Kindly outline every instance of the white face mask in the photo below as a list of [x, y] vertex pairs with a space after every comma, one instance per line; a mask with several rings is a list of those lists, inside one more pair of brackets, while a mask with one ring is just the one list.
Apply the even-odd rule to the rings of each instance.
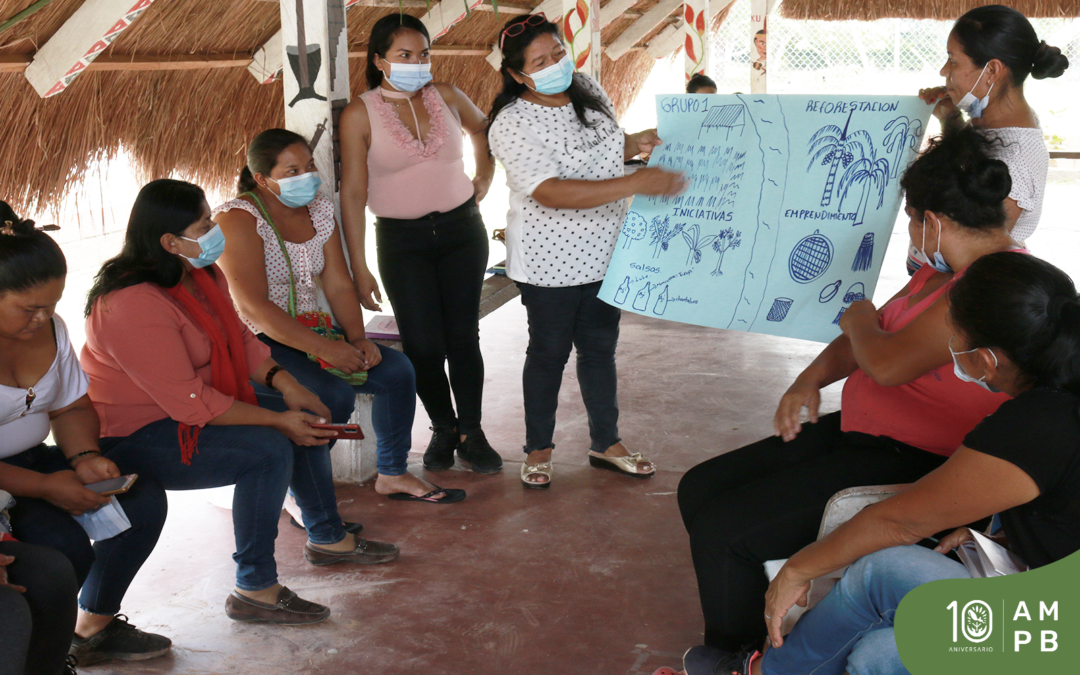
[[927, 260], [929, 265], [938, 272], [948, 274], [954, 271], [943, 257], [940, 250], [941, 236], [941, 224], [938, 220], [938, 239], [937, 248], [932, 259], [926, 252], [925, 247], [925, 237], [926, 219], [924, 219], [922, 241], [922, 248], [918, 249], [919, 253]]
[[957, 103], [957, 107], [967, 113], [973, 119], [981, 117], [987, 106], [989, 101], [990, 92], [992, 91], [994, 84], [992, 83], [985, 96], [981, 99], [977, 99], [973, 94], [975, 87], [977, 87], [989, 63], [987, 63], [983, 68], [978, 79], [969, 92], [963, 96], [961, 100]]
[[[956, 352], [952, 350], [950, 337], [949, 349], [954, 363], [954, 373], [960, 381], [976, 384], [993, 393], [998, 393], [1001, 391], [985, 381], [985, 375], [980, 378], [975, 378], [967, 374], [959, 363], [957, 357], [962, 354], [977, 352], [979, 348], [977, 348], [961, 352]], [[996, 355], [992, 350], [989, 351], [994, 359], [995, 369], [998, 365]]]

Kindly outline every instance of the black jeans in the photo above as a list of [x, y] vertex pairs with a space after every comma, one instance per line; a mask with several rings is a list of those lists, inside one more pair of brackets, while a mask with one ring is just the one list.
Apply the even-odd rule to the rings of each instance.
[[[470, 198], [465, 204], [445, 213], [433, 213], [416, 220], [376, 218], [376, 233], [379, 270], [400, 331], [404, 352], [412, 362], [416, 375], [416, 390], [435, 428], [456, 428], [464, 434], [480, 429], [484, 373], [484, 366], [479, 343], [479, 314], [480, 294], [488, 261], [488, 234], [474, 200]], [[445, 373], [449, 364], [449, 381]]]
[[0, 554], [15, 557], [14, 562], [7, 566], [8, 583], [25, 586], [27, 592], [21, 593], [10, 588], [0, 587], [0, 675], [59, 675], [62, 671], [75, 629], [78, 586], [72, 566], [63, 554], [50, 548], [19, 542], [0, 542]]
[[[156, 545], [167, 514], [167, 498], [161, 485], [150, 476], [140, 476], [128, 492], [116, 497], [131, 523], [131, 528], [109, 539], [92, 543], [87, 534], [71, 515], [46, 500], [18, 497], [10, 512], [14, 537], [24, 542], [53, 548], [66, 556], [74, 568], [77, 581], [82, 590], [79, 600], [79, 606], [87, 612], [103, 615], [114, 615], [120, 611], [122, 600], [131, 582]], [[58, 447], [42, 445], [2, 460], [11, 465], [47, 474], [70, 469]]]
[[563, 372], [573, 346], [577, 351], [577, 375], [588, 418], [592, 450], [600, 453], [621, 440], [618, 434], [617, 376], [615, 358], [621, 310], [597, 299], [601, 281], [578, 286], [553, 288], [518, 283], [528, 316], [529, 340], [523, 374], [523, 386], [526, 432], [525, 453], [555, 447], [552, 441]]
[[806, 424], [796, 439], [788, 443], [774, 436], [696, 465], [682, 478], [678, 491], [679, 507], [688, 532], [705, 622], [705, 643], [710, 646], [734, 652], [748, 645], [760, 646], [767, 634], [764, 621], [765, 595], [768, 584], [762, 565], [767, 560], [786, 559], [815, 540], [828, 499], [838, 491], [852, 487], [914, 482], [943, 464], [946, 458], [887, 438], [841, 432], [841, 412], [822, 416], [817, 424]]

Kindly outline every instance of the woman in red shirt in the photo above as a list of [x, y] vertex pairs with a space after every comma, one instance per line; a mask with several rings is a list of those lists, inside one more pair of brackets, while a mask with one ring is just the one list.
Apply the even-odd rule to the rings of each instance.
[[[826, 502], [834, 493], [850, 487], [914, 482], [942, 464], [961, 443], [964, 435], [1008, 397], [963, 384], [953, 373], [949, 339], [947, 290], [955, 276], [982, 255], [1019, 248], [1006, 229], [1004, 203], [1012, 183], [1005, 163], [991, 158], [990, 141], [969, 127], [935, 140], [906, 172], [901, 182], [906, 194], [910, 238], [931, 260], [879, 311], [868, 299], [852, 303], [839, 323], [843, 332], [803, 371], [782, 398], [774, 419], [775, 436], [706, 461], [690, 470], [681, 481], [678, 494], [680, 509], [689, 534], [705, 621], [705, 644], [730, 652], [764, 640], [764, 596], [768, 583], [761, 563], [788, 557], [815, 539]], [[840, 411], [817, 418], [821, 388], [846, 378]], [[802, 426], [799, 415], [806, 406], [811, 424]]]
[[[104, 264], [89, 295], [83, 365], [90, 380], [89, 393], [101, 420], [101, 450], [124, 472], [153, 477], [169, 491], [235, 485], [233, 509], [237, 570], [235, 590], [226, 601], [226, 615], [236, 620], [293, 625], [321, 621], [329, 616], [329, 608], [301, 599], [278, 582], [273, 551], [282, 502], [291, 487], [309, 530], [304, 556], [314, 566], [346, 562], [369, 564], [388, 562], [399, 556], [396, 545], [367, 541], [346, 531], [336, 506], [327, 441], [337, 433], [311, 427], [331, 418], [324, 404], [269, 357], [269, 350], [241, 322], [229, 296], [225, 275], [213, 265], [225, 243], [200, 187], [164, 178], [144, 186], [135, 201], [121, 254]], [[264, 383], [281, 394], [285, 410], [261, 407], [249, 380]]]

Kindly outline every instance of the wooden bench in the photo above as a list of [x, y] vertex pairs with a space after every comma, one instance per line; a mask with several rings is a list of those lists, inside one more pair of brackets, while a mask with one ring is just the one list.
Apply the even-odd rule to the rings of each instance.
[[[350, 423], [359, 424], [365, 436], [364, 440], [342, 440], [337, 442], [331, 452], [334, 479], [341, 482], [362, 483], [377, 476], [376, 461], [376, 438], [371, 419], [374, 396], [367, 394], [358, 394], [356, 398], [356, 406]], [[520, 294], [519, 290], [515, 282], [503, 275], [493, 275], [486, 278], [482, 286], [480, 305], [480, 319], [485, 317]], [[400, 340], [375, 340], [378, 344], [399, 350], [402, 349]], [[424, 414], [421, 407], [418, 414]]]

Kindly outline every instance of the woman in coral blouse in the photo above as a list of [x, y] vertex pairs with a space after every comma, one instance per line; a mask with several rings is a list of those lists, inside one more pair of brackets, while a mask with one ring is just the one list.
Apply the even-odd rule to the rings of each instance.
[[[309, 534], [303, 555], [313, 566], [347, 562], [367, 564], [388, 562], [399, 556], [396, 545], [367, 541], [346, 531], [336, 505], [327, 440], [337, 432], [311, 427], [331, 418], [324, 404], [269, 357], [270, 350], [243, 325], [232, 304], [224, 274], [213, 265], [225, 243], [199, 186], [162, 178], [143, 187], [135, 201], [121, 253], [103, 265], [89, 294], [83, 364], [90, 381], [89, 392], [102, 423], [101, 450], [124, 472], [153, 477], [169, 491], [236, 485], [233, 507], [237, 570], [235, 589], [226, 601], [226, 615], [235, 620], [293, 625], [321, 621], [330, 615], [327, 607], [301, 599], [278, 582], [274, 553], [281, 506], [289, 487], [296, 496]], [[264, 383], [282, 395], [261, 405], [249, 380]]]

